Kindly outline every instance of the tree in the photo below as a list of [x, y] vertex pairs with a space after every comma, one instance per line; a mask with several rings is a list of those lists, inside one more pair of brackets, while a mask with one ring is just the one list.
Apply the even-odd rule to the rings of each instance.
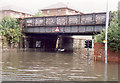
[[[114, 15], [111, 19], [110, 24], [108, 28], [108, 48], [112, 49], [118, 52], [120, 52], [120, 27], [118, 21], [118, 12], [113, 12]], [[103, 41], [105, 38], [105, 30], [102, 30], [104, 31], [100, 33], [102, 34], [97, 35], [96, 38], [96, 42], [103, 42]]]
[[0, 32], [2, 36], [6, 38], [6, 39], [9, 43], [11, 46], [19, 42], [20, 41], [21, 33], [20, 25], [18, 24], [18, 20], [17, 19], [6, 16], [0, 21]]

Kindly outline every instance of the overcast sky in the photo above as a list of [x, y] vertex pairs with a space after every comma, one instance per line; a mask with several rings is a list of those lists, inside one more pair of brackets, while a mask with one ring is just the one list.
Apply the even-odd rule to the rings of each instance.
[[[85, 13], [98, 12], [102, 12], [106, 11], [106, 0], [0, 0], [0, 6], [8, 5], [12, 5], [11, 4], [16, 6], [24, 8], [30, 10], [31, 12], [35, 12], [39, 9], [42, 9], [48, 6], [59, 2], [68, 3], [74, 8], [80, 11]], [[120, 1], [120, 0], [109, 0], [109, 9], [110, 11], [114, 11], [117, 10], [118, 6], [118, 1]]]

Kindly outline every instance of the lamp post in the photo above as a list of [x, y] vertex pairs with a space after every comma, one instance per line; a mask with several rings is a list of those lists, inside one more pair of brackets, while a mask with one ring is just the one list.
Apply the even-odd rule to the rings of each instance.
[[108, 30], [109, 18], [109, 11], [108, 4], [108, 0], [107, 0], [106, 7], [106, 20], [105, 33], [105, 63], [107, 63], [107, 34]]

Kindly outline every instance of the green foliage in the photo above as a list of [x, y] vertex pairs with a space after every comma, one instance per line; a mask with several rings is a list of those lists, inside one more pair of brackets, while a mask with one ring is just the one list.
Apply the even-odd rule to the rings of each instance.
[[9, 41], [9, 42], [11, 45], [19, 42], [20, 40], [21, 32], [20, 27], [18, 23], [18, 20], [17, 19], [6, 16], [0, 21], [0, 32], [2, 36], [6, 37], [7, 41]]
[[[114, 15], [111, 19], [110, 24], [108, 28], [108, 48], [112, 49], [118, 52], [120, 52], [120, 27], [117, 25], [119, 25], [118, 20], [118, 12], [113, 12]], [[102, 30], [104, 31], [100, 33], [102, 34], [97, 35], [96, 38], [96, 42], [103, 42], [104, 39], [105, 41], [105, 30]]]
[[105, 38], [105, 31], [104, 29], [102, 33], [101, 31], [101, 34], [96, 35], [96, 37], [94, 38], [96, 38], [95, 42], [101, 42], [102, 43]]
[[38, 10], [37, 14], [36, 12], [34, 16], [35, 17], [39, 17], [44, 16], [44, 15], [41, 10]]

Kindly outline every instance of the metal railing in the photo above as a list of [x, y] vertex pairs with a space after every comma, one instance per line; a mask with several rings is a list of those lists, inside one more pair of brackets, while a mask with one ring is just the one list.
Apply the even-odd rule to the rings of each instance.
[[91, 14], [74, 15], [70, 15], [58, 16], [50, 16], [38, 17], [34, 17], [26, 18], [24, 19], [24, 23], [25, 27], [38, 26], [65, 26], [80, 25], [98, 25], [96, 24], [100, 25], [98, 24], [104, 25], [105, 23], [106, 13], [93, 13]]

